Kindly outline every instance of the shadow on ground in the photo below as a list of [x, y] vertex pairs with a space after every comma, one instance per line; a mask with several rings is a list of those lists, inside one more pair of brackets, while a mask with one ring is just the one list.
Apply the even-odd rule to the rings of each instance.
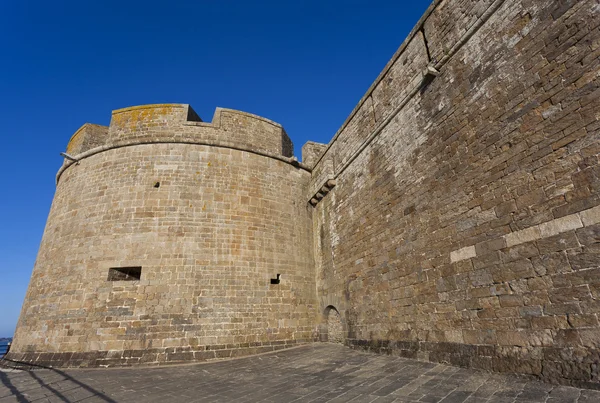
[[[117, 403], [100, 391], [93, 388], [73, 377], [63, 371], [53, 368], [12, 360], [4, 359], [0, 368], [0, 380], [2, 385], [0, 389], [0, 402], [12, 396], [14, 401], [25, 403], [47, 398], [53, 401], [74, 402], [92, 397], [96, 400], [111, 403]], [[6, 388], [10, 394], [4, 393]], [[27, 370], [17, 369], [26, 368]]]

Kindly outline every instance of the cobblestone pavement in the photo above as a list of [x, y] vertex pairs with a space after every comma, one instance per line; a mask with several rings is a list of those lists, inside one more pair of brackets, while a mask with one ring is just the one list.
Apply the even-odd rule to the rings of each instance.
[[139, 368], [68, 370], [45, 369], [30, 371], [1, 370], [0, 403], [9, 402], [250, 402], [422, 402], [432, 403], [485, 402], [491, 403], [512, 402], [546, 402], [550, 403], [569, 402], [600, 402], [600, 391], [584, 390], [570, 387], [549, 385], [516, 377], [487, 373], [395, 357], [359, 352], [335, 344], [314, 344], [280, 352], [228, 361], [155, 368]]

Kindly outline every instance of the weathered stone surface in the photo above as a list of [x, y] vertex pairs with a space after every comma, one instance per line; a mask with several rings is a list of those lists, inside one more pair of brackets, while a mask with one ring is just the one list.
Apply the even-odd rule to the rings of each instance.
[[79, 154], [84, 151], [100, 146], [104, 143], [108, 133], [108, 127], [104, 126], [86, 123], [72, 136], [67, 147], [66, 151], [68, 154], [75, 155]]
[[[600, 281], [593, 278], [600, 263], [597, 228], [600, 199], [600, 146], [599, 102], [600, 10], [594, 0], [560, 2], [516, 0], [494, 1], [443, 0], [435, 2], [333, 139], [314, 171], [312, 188], [326, 170], [338, 185], [316, 205], [313, 217], [317, 279], [321, 309], [335, 301], [349, 331], [349, 344], [361, 348], [492, 370], [522, 372], [565, 384], [596, 385], [600, 381], [591, 364], [599, 352], [594, 335], [600, 306], [595, 299], [600, 293]], [[488, 359], [469, 354], [467, 348], [444, 352], [432, 346], [451, 342], [460, 345], [490, 347]], [[441, 74], [421, 84], [411, 83], [412, 74], [432, 62]], [[565, 352], [559, 357], [545, 354], [555, 344]], [[417, 49], [425, 42], [428, 57], [424, 59]], [[375, 123], [366, 117], [372, 101]], [[402, 82], [398, 80], [398, 71], [405, 71]], [[341, 161], [331, 167], [325, 161]], [[375, 347], [384, 341], [389, 347]]]
[[476, 256], [476, 251], [475, 246], [468, 246], [455, 251], [452, 251], [450, 255], [450, 260], [452, 263], [471, 258]]
[[309, 141], [303, 145], [302, 150], [302, 162], [309, 167], [313, 168], [327, 147], [327, 144], [318, 143]]
[[[436, 0], [327, 146], [310, 142], [304, 149], [304, 165], [291, 156], [291, 142], [280, 124], [242, 112], [218, 109], [212, 123], [205, 123], [186, 105], [151, 105], [115, 111], [109, 128], [85, 126], [68, 146], [81, 162], [66, 162], [59, 172], [57, 191], [11, 353], [16, 358], [69, 365], [125, 365], [225, 358], [271, 350], [325, 337], [327, 314], [335, 308], [347, 345], [376, 352], [491, 370], [526, 374], [565, 384], [599, 388], [600, 241], [597, 227], [600, 221], [600, 8], [596, 0], [565, 1], [497, 0]], [[107, 270], [117, 267], [131, 277], [142, 266], [140, 281], [107, 282]], [[466, 394], [447, 394], [448, 401], [466, 400]], [[439, 75], [423, 74], [433, 67]]]

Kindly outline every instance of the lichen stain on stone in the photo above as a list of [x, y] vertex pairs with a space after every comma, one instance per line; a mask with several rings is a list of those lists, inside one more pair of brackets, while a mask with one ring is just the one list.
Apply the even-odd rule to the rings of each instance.
[[142, 122], [149, 122], [160, 123], [158, 121], [165, 116], [172, 115], [175, 110], [180, 107], [166, 104], [155, 107], [133, 107], [122, 111], [117, 111], [113, 115], [113, 119], [112, 124], [123, 129], [133, 130], [137, 128], [138, 124]]
[[78, 149], [81, 145], [83, 141], [83, 137], [81, 134], [83, 131], [83, 127], [82, 127], [75, 133], [69, 142], [66, 149], [66, 152], [70, 154], [73, 153], [74, 150]]

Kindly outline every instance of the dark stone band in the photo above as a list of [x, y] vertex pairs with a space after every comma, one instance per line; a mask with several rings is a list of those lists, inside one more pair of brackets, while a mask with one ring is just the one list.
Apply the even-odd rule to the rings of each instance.
[[279, 341], [206, 346], [202, 348], [184, 347], [140, 350], [108, 351], [50, 353], [44, 352], [9, 353], [4, 357], [2, 364], [13, 368], [30, 369], [49, 367], [72, 368], [115, 367], [123, 367], [135, 365], [158, 365], [187, 363], [240, 357], [265, 353], [289, 348], [312, 342], [309, 340], [285, 340]]
[[469, 368], [479, 369], [492, 372], [511, 373], [534, 377], [543, 381], [600, 390], [600, 385], [597, 381], [599, 374], [600, 350], [569, 348], [539, 347], [528, 348], [527, 352], [506, 347], [491, 345], [472, 345], [459, 343], [381, 340], [347, 339], [346, 344], [352, 348], [382, 354], [394, 355], [409, 358]]

